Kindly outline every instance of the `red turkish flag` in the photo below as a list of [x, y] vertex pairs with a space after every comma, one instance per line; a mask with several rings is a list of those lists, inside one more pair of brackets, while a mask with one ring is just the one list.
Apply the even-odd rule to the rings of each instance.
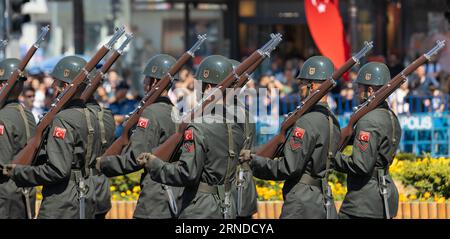
[[184, 133], [184, 140], [188, 141], [193, 140], [193, 130], [186, 130]]
[[305, 10], [307, 21], [307, 23], [313, 39], [315, 43], [322, 55], [327, 57], [332, 61], [336, 68], [342, 66], [349, 57], [349, 47], [345, 35], [342, 19], [339, 12], [339, 4], [338, 0], [305, 0]]
[[369, 142], [370, 138], [370, 134], [369, 132], [361, 131], [360, 132], [360, 133], [358, 137], [359, 140], [365, 142]]
[[148, 124], [149, 120], [145, 118], [141, 117], [139, 120], [137, 125], [138, 127], [146, 129], [148, 126]]
[[296, 127], [294, 131], [293, 136], [297, 138], [302, 139], [304, 135], [305, 131], [303, 128]]
[[66, 130], [66, 129], [58, 127], [55, 127], [53, 134], [53, 137], [63, 139], [65, 138]]

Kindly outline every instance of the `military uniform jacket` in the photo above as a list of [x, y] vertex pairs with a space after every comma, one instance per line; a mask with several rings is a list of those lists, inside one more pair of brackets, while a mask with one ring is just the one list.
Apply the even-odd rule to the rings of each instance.
[[[38, 218], [56, 218], [79, 219], [79, 197], [78, 186], [76, 182], [75, 172], [83, 170], [85, 166], [86, 154], [88, 147], [88, 127], [85, 112], [85, 104], [80, 100], [71, 100], [56, 116], [50, 126], [44, 145], [39, 154], [37, 162], [38, 166], [25, 166], [17, 165], [13, 173], [12, 178], [19, 187], [29, 187], [43, 185], [43, 198], [39, 212]], [[89, 188], [86, 199], [86, 218], [94, 218], [95, 208], [95, 188], [92, 180], [86, 177], [86, 182]], [[88, 111], [94, 131], [93, 139], [99, 139], [98, 131], [98, 122], [95, 121], [95, 115]], [[92, 147], [93, 150], [98, 149], [99, 140], [94, 140]], [[88, 160], [92, 163], [94, 160], [91, 156]], [[93, 155], [98, 155], [100, 152], [93, 152]]]
[[[392, 162], [394, 155], [400, 141], [401, 135], [401, 130], [399, 122], [394, 113], [391, 114], [387, 102], [363, 116], [356, 124], [354, 132], [353, 151], [351, 156], [346, 156], [342, 154], [338, 153], [334, 163], [334, 168], [339, 171], [347, 173], [347, 184], [348, 192], [339, 211], [349, 215], [358, 217], [377, 218], [385, 218], [384, 213], [383, 200], [380, 194], [376, 172], [379, 168], [387, 169]], [[388, 187], [388, 199], [391, 217], [396, 215], [398, 207], [398, 193], [392, 178], [388, 175], [387, 179]]]
[[[321, 187], [310, 185], [300, 182], [300, 180], [304, 174], [312, 176], [313, 178], [320, 179], [324, 177], [328, 152], [329, 148], [330, 134], [328, 115], [329, 111], [326, 104], [320, 103], [313, 107], [311, 111], [302, 116], [293, 127], [288, 136], [284, 150], [284, 156], [279, 158], [273, 159], [255, 156], [251, 162], [251, 166], [256, 177], [267, 180], [286, 180], [283, 189], [284, 204], [282, 209], [281, 218], [300, 219], [316, 218], [321, 219], [326, 219], [326, 212], [324, 204], [324, 198]], [[330, 112], [333, 122], [332, 152], [335, 154], [337, 150], [337, 145], [339, 140], [340, 128], [335, 116]], [[336, 210], [332, 207], [332, 215], [336, 218]]]
[[[136, 159], [141, 153], [147, 152], [165, 142], [176, 130], [176, 126], [171, 117], [171, 112], [175, 109], [170, 101], [167, 97], [160, 97], [155, 103], [147, 107], [143, 112], [135, 130], [130, 139], [130, 143], [124, 150], [122, 155], [110, 156], [104, 158], [101, 162], [101, 171], [109, 177], [128, 174], [139, 170], [143, 168], [137, 164]], [[146, 218], [150, 219], [163, 218], [171, 218], [177, 215], [172, 215], [169, 205], [169, 199], [166, 191], [161, 183], [153, 181], [146, 170], [141, 176], [141, 191], [134, 214], [134, 218]], [[170, 187], [175, 197], [179, 197], [183, 188]]]
[[[226, 123], [212, 123], [215, 122], [224, 122], [223, 115], [207, 115], [202, 117], [203, 123], [191, 123], [185, 132], [179, 160], [173, 163], [165, 162], [159, 159], [152, 160], [148, 165], [148, 169], [153, 180], [169, 185], [185, 187], [182, 197], [182, 203], [181, 212], [179, 218], [184, 219], [222, 219], [223, 217], [221, 210], [221, 199], [218, 193], [210, 193], [199, 190], [200, 183], [215, 187], [224, 185], [227, 168], [228, 167], [233, 176], [238, 162], [238, 154], [242, 147], [244, 140], [244, 133], [241, 127], [236, 124], [232, 124], [233, 139], [235, 156], [228, 166], [229, 156], [228, 129]], [[231, 197], [232, 205], [235, 203]]]
[[[11, 163], [14, 157], [25, 145], [27, 141], [27, 125], [28, 129], [29, 137], [34, 134], [36, 123], [31, 112], [20, 105], [18, 101], [8, 102], [4, 106], [0, 111], [0, 163], [3, 165]], [[8, 181], [0, 184], [0, 219], [23, 219], [27, 218], [26, 209], [22, 192], [11, 179]], [[32, 196], [31, 201], [32, 214], [34, 215], [35, 199], [35, 193], [34, 189], [30, 195]], [[21, 112], [18, 107], [22, 108], [24, 113], [26, 122], [25, 122]]]
[[[115, 126], [115, 122], [112, 113], [109, 109], [103, 108], [94, 100], [92, 100], [87, 102], [86, 106], [97, 116], [96, 118], [99, 123], [100, 137], [101, 145], [100, 143], [101, 149], [99, 150], [100, 154], [93, 157], [98, 157], [105, 152], [108, 147], [113, 143], [114, 139]], [[110, 183], [108, 178], [104, 175], [99, 173], [95, 168], [92, 168], [92, 173], [91, 177], [94, 182], [95, 186], [96, 202], [96, 214], [101, 214], [105, 213], [109, 211], [111, 207], [111, 202]]]

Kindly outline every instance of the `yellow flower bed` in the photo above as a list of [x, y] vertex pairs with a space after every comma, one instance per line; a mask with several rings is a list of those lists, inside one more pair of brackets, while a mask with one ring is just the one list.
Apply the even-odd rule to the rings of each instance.
[[[396, 181], [397, 187], [399, 183], [414, 189], [413, 192], [399, 192], [399, 199], [401, 202], [416, 201], [441, 202], [450, 201], [450, 158], [434, 158], [426, 157], [422, 159], [402, 160], [395, 158], [390, 168], [390, 173]], [[139, 184], [140, 171], [129, 176], [120, 176], [112, 179], [110, 189], [113, 201], [133, 200], [137, 200], [141, 191]], [[258, 200], [263, 201], [276, 201], [283, 200], [282, 191], [284, 185], [284, 181], [267, 181], [254, 178], [256, 181], [256, 188], [258, 195]], [[329, 182], [335, 201], [343, 200], [347, 191], [345, 179], [341, 174], [332, 173], [329, 178]], [[42, 187], [36, 187], [38, 200], [42, 200]]]

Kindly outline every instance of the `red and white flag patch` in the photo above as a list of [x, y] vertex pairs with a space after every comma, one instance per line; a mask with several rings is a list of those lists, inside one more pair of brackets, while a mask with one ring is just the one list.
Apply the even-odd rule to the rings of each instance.
[[145, 118], [141, 117], [140, 116], [137, 126], [144, 129], [145, 129], [149, 126], [148, 125], [149, 120]]
[[184, 139], [185, 141], [189, 141], [193, 140], [193, 130], [186, 130], [184, 133]]
[[361, 131], [360, 132], [358, 137], [358, 141], [359, 140], [363, 142], [369, 142], [370, 138], [370, 134], [369, 132]]
[[65, 138], [66, 130], [66, 129], [58, 127], [55, 127], [53, 134], [53, 137], [63, 139]]
[[4, 125], [0, 125], [0, 136], [4, 134], [5, 130], [5, 129]]
[[296, 127], [294, 130], [293, 137], [297, 138], [302, 139], [305, 133], [305, 130], [302, 128]]

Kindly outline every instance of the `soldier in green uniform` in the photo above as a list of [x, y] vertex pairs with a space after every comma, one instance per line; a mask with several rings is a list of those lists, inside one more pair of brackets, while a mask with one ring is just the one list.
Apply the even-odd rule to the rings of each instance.
[[[353, 137], [353, 150], [350, 156], [345, 155], [340, 152], [337, 153], [333, 166], [337, 170], [347, 174], [347, 183], [348, 191], [341, 207], [339, 214], [339, 218], [392, 218], [396, 216], [398, 204], [398, 192], [394, 183], [389, 174], [389, 166], [392, 162], [401, 138], [401, 129], [398, 119], [388, 106], [387, 102], [385, 102], [361, 118], [356, 124]], [[362, 104], [365, 101], [390, 80], [390, 72], [386, 65], [380, 63], [372, 62], [363, 66], [358, 73], [357, 80], [359, 91], [359, 99]]]
[[[256, 185], [253, 177], [253, 173], [247, 161], [237, 166], [235, 181], [233, 184], [233, 197], [236, 203], [237, 219], [251, 219], [252, 215], [257, 212], [257, 197]], [[238, 119], [237, 123], [244, 131], [245, 138], [244, 149], [252, 149], [256, 135], [256, 124], [250, 120], [251, 115], [246, 105], [238, 99], [236, 99], [237, 108], [236, 115]], [[241, 63], [235, 60], [230, 59], [231, 64], [235, 68]]]
[[[130, 144], [123, 151], [122, 155], [109, 156], [97, 159], [97, 166], [99, 170], [109, 177], [123, 175], [141, 170], [143, 167], [137, 163], [136, 159], [141, 153], [146, 152], [160, 145], [170, 136], [176, 132], [176, 126], [171, 117], [172, 111], [176, 110], [168, 97], [168, 92], [166, 89], [155, 103], [145, 108], [130, 139]], [[152, 180], [147, 170], [145, 170], [141, 177], [141, 193], [138, 200], [134, 214], [134, 218], [145, 219], [176, 218], [178, 213], [179, 203], [179, 196], [182, 188], [168, 186]], [[145, 90], [149, 91], [159, 80], [163, 78], [176, 61], [172, 56], [164, 54], [160, 54], [151, 58], [147, 64], [143, 72], [145, 76], [144, 83]]]
[[[26, 78], [25, 74], [19, 77], [11, 91], [4, 107], [0, 111], [0, 162], [2, 165], [9, 164], [17, 153], [24, 147], [27, 141], [34, 133], [36, 123], [32, 113], [18, 102], [18, 96], [22, 93], [24, 82]], [[32, 188], [18, 188], [12, 179], [0, 183], [0, 219], [19, 219], [34, 218], [35, 200], [35, 190]], [[20, 62], [18, 59], [10, 58], [0, 61], [0, 85], [2, 86], [19, 66]]]
[[[93, 182], [89, 177], [90, 172], [89, 167], [94, 160], [93, 156], [100, 154], [94, 150], [101, 148], [97, 145], [101, 142], [95, 139], [100, 139], [98, 122], [95, 121], [95, 115], [87, 109], [80, 97], [86, 85], [82, 84], [74, 96], [55, 117], [44, 137], [43, 145], [34, 166], [29, 166], [10, 164], [5, 166], [4, 172], [20, 187], [30, 187], [43, 185], [42, 193], [43, 198], [37, 218], [49, 219], [58, 218], [70, 219], [87, 218], [94, 218], [95, 208], [95, 188]], [[82, 69], [86, 63], [82, 58], [75, 56], [68, 56], [61, 59], [50, 74], [55, 80], [53, 84], [54, 90], [61, 92], [69, 87], [74, 78]]]
[[[96, 120], [98, 121], [100, 133], [101, 149], [97, 150], [97, 152], [100, 152], [100, 155], [95, 155], [95, 157], [99, 156], [104, 153], [109, 146], [114, 142], [115, 123], [112, 112], [108, 109], [101, 106], [93, 96], [88, 99], [86, 103], [86, 107], [96, 116]], [[104, 219], [106, 215], [111, 208], [111, 201], [110, 184], [109, 180], [106, 176], [102, 174], [93, 166], [91, 169], [91, 177], [94, 183], [95, 187], [96, 208], [95, 215], [95, 219]]]
[[[287, 137], [282, 156], [274, 159], [266, 158], [251, 154], [249, 150], [242, 150], [240, 158], [241, 162], [249, 161], [255, 177], [266, 180], [286, 180], [283, 189], [284, 204], [282, 209], [281, 218], [295, 219], [310, 218], [324, 219], [338, 217], [327, 182], [327, 177], [331, 158], [336, 154], [340, 131], [338, 122], [326, 103], [328, 98], [325, 97], [308, 112], [299, 118]], [[301, 95], [303, 99], [312, 91], [316, 90], [320, 86], [321, 82], [331, 77], [335, 67], [328, 58], [321, 56], [315, 56], [306, 60], [299, 74]]]
[[[189, 124], [184, 134], [183, 143], [181, 147], [181, 154], [176, 162], [171, 163], [162, 161], [150, 153], [142, 153], [137, 160], [146, 167], [153, 180], [169, 185], [185, 187], [182, 196], [180, 219], [212, 219], [235, 218], [234, 200], [231, 195], [231, 185], [238, 162], [238, 153], [242, 148], [244, 140], [244, 134], [242, 128], [233, 123], [226, 123], [223, 101], [220, 101], [210, 113], [204, 112], [201, 118], [201, 123], [195, 121]], [[209, 94], [232, 71], [232, 66], [228, 59], [222, 56], [212, 55], [202, 61], [197, 72], [197, 80], [202, 81], [203, 95]]]

